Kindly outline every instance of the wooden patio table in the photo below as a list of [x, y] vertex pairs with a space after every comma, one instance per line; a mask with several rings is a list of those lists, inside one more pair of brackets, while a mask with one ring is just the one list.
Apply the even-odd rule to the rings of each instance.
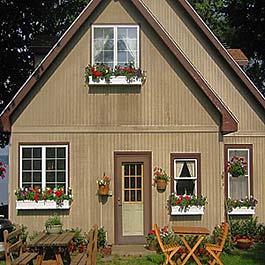
[[[175, 234], [179, 235], [180, 238], [189, 252], [185, 257], [181, 264], [183, 265], [187, 263], [187, 262], [190, 258], [192, 256], [196, 263], [200, 265], [201, 265], [201, 263], [197, 256], [195, 255], [195, 251], [205, 237], [205, 236], [210, 234], [210, 232], [207, 228], [203, 227], [195, 227], [177, 226], [173, 226], [172, 229], [173, 230]], [[196, 241], [192, 248], [192, 246], [190, 246], [185, 237], [187, 236], [195, 236], [194, 242]]]
[[[74, 237], [75, 233], [73, 232], [63, 232], [59, 234], [48, 234], [44, 232], [42, 232], [38, 234], [36, 238], [29, 242], [27, 245], [29, 248], [37, 250], [38, 254], [37, 259], [35, 264], [38, 265], [64, 265], [63, 260], [64, 258], [67, 262], [69, 265], [71, 260], [70, 255], [68, 249], [69, 244], [70, 244]], [[48, 250], [53, 257], [53, 259], [51, 260], [44, 260], [45, 255]]]

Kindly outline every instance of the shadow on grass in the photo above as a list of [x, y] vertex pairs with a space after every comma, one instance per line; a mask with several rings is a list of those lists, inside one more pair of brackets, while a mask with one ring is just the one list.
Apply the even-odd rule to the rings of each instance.
[[247, 260], [251, 260], [255, 263], [254, 264], [260, 265], [265, 263], [264, 260], [265, 244], [256, 244], [252, 251], [244, 252], [242, 255], [242, 259]]

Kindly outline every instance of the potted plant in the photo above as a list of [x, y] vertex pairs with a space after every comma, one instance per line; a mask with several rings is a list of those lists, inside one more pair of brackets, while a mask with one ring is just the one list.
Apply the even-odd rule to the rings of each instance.
[[158, 190], [165, 190], [168, 182], [170, 179], [169, 175], [167, 174], [165, 170], [164, 170], [160, 167], [155, 167], [153, 171], [154, 179], [154, 183], [155, 181]]
[[156, 250], [157, 244], [157, 239], [155, 233], [155, 231], [154, 230], [150, 230], [147, 236], [146, 235], [147, 248], [152, 251]]
[[20, 210], [29, 209], [69, 209], [72, 201], [72, 190], [69, 186], [67, 193], [65, 192], [63, 187], [57, 187], [53, 189], [49, 188], [42, 189], [38, 188], [34, 188], [28, 187], [30, 188], [20, 188], [15, 191], [15, 194], [17, 199], [16, 204], [16, 209]]
[[107, 245], [106, 233], [106, 229], [105, 231], [104, 227], [100, 227], [98, 230], [97, 249], [98, 248], [103, 257], [108, 256], [110, 256], [111, 255], [112, 247]]
[[45, 222], [45, 226], [47, 233], [52, 234], [57, 234], [62, 232], [62, 223], [59, 216], [57, 214], [53, 214], [55, 215], [49, 217]]
[[92, 65], [88, 65], [85, 69], [85, 75], [86, 81], [90, 84], [95, 85], [99, 84], [100, 85], [104, 85], [109, 84], [107, 85], [115, 84], [113, 85], [126, 84], [135, 84], [139, 85], [143, 83], [145, 79], [145, 72], [143, 71], [139, 68], [135, 67], [134, 63], [129, 63], [122, 66], [117, 65], [113, 69], [108, 66], [107, 64], [103, 63], [97, 63]]
[[226, 201], [227, 208], [228, 212], [228, 214], [233, 215], [255, 214], [255, 208], [258, 202], [258, 200], [251, 195], [250, 197], [246, 196], [244, 199], [236, 200], [229, 198]]
[[236, 244], [238, 248], [244, 249], [248, 249], [253, 243], [253, 242], [252, 238], [242, 237], [243, 238], [236, 239]]
[[168, 203], [171, 210], [171, 215], [192, 215], [203, 214], [204, 212], [204, 208], [207, 203], [207, 198], [203, 196], [199, 195], [177, 195], [173, 192], [169, 197]]
[[111, 179], [111, 177], [104, 174], [103, 178], [97, 181], [98, 187], [98, 194], [101, 195], [108, 195], [109, 191], [109, 187]]
[[226, 163], [225, 168], [225, 169], [230, 175], [231, 173], [232, 177], [236, 177], [243, 176], [247, 174], [247, 163], [243, 157], [240, 157], [234, 156]]

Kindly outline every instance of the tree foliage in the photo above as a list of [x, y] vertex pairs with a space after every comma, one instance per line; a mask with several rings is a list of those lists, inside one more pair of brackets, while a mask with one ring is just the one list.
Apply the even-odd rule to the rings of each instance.
[[189, 0], [189, 1], [207, 24], [223, 44], [225, 47], [236, 48], [240, 48], [250, 60], [250, 64], [245, 70], [260, 91], [265, 95], [265, 51], [264, 47], [265, 39], [265, 0]]

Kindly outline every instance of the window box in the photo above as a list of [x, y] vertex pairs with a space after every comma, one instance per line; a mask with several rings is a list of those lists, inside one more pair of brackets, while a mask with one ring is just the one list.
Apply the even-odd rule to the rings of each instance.
[[125, 76], [112, 76], [109, 81], [103, 80], [98, 80], [92, 79], [92, 76], [89, 76], [89, 85], [141, 85], [143, 83], [142, 80], [143, 79], [139, 79], [127, 80]]
[[23, 200], [25, 201], [16, 201], [16, 209], [19, 210], [41, 210], [60, 209], [58, 210], [65, 209], [70, 209], [71, 201], [67, 200], [62, 201], [61, 203], [57, 203], [56, 201], [52, 201], [46, 200], [47, 201], [41, 200], [37, 202], [28, 200]]
[[250, 208], [244, 207], [240, 207], [242, 208], [237, 207], [235, 208], [233, 208], [232, 211], [228, 212], [229, 215], [251, 215], [255, 214], [255, 208], [248, 207]]
[[177, 206], [171, 206], [171, 215], [203, 215], [204, 213], [204, 207], [202, 206], [192, 206], [186, 209], [181, 208], [183, 207]]

